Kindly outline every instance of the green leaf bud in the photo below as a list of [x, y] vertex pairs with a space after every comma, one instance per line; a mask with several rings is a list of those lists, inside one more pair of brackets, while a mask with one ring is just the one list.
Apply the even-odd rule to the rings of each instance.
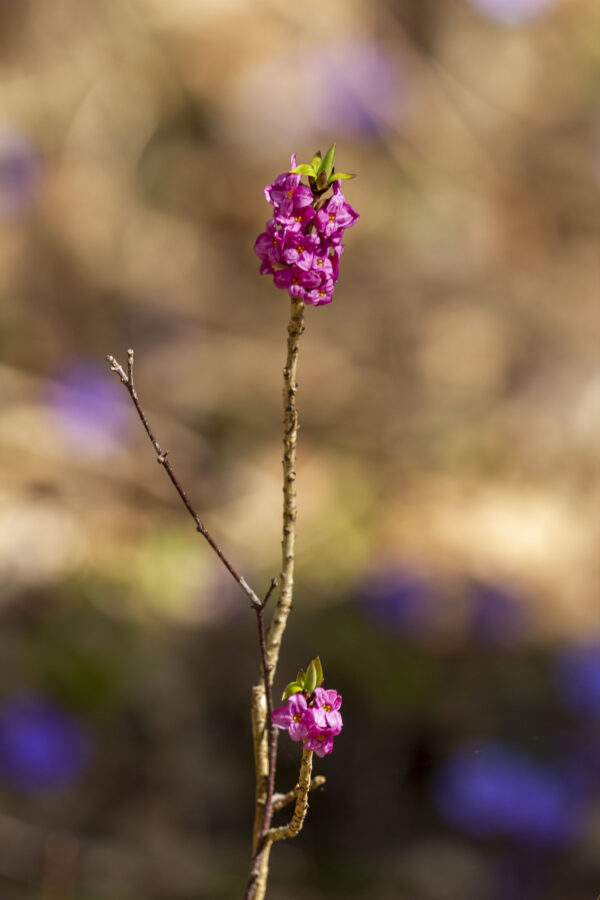
[[296, 682], [291, 682], [293, 683], [288, 684], [283, 693], [282, 698], [283, 701], [287, 700], [290, 695], [297, 693], [302, 692], [303, 687]]
[[314, 659], [310, 663], [307, 670], [306, 677], [304, 684], [304, 689], [310, 696], [314, 691], [318, 683], [317, 676], [317, 671]]
[[323, 669], [321, 664], [320, 657], [316, 657], [313, 661], [315, 667], [317, 679], [316, 687], [320, 686], [324, 679]]
[[290, 170], [291, 173], [305, 175], [315, 177], [316, 173], [313, 165], [301, 164]]

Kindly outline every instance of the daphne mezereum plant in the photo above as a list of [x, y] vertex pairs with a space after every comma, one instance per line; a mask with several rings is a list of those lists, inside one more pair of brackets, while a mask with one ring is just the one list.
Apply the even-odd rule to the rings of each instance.
[[[133, 382], [134, 351], [129, 349], [127, 370], [109, 355], [108, 362], [128, 391], [161, 464], [202, 535], [249, 598], [256, 615], [261, 662], [260, 678], [252, 690], [251, 712], [256, 780], [255, 809], [250, 873], [244, 900], [261, 900], [265, 897], [271, 848], [274, 842], [295, 837], [300, 832], [307, 812], [309, 792], [326, 781], [323, 776], [312, 777], [313, 754], [322, 757], [332, 752], [334, 739], [342, 730], [341, 697], [337, 690], [323, 688], [323, 665], [317, 655], [285, 689], [281, 705], [274, 710], [272, 690], [283, 636], [292, 606], [297, 505], [296, 492], [296, 447], [298, 426], [296, 373], [300, 335], [304, 332], [304, 306], [319, 306], [331, 302], [338, 277], [344, 230], [356, 222], [359, 214], [345, 201], [340, 182], [354, 176], [334, 172], [335, 144], [323, 156], [317, 152], [309, 164], [296, 165], [296, 155], [292, 155], [290, 169], [265, 188], [265, 197], [273, 207], [273, 214], [253, 248], [261, 261], [260, 274], [270, 274], [278, 288], [287, 290], [291, 300], [283, 394], [284, 420], [282, 569], [262, 600], [232, 565], [197, 514], [151, 428]], [[303, 743], [298, 784], [286, 794], [274, 793], [278, 729], [286, 730], [292, 740]], [[295, 808], [288, 825], [272, 826], [273, 814], [294, 802]], [[277, 602], [268, 628], [264, 619], [268, 601], [277, 587]], [[309, 185], [302, 183], [302, 176], [306, 176]]]

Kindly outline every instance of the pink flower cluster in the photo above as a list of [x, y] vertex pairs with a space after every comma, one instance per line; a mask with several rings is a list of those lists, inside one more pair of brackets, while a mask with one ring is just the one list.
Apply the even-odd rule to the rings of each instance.
[[287, 699], [286, 703], [273, 711], [272, 722], [279, 728], [287, 730], [293, 741], [303, 741], [305, 748], [314, 751], [320, 758], [332, 752], [335, 736], [341, 732], [343, 723], [340, 711], [342, 697], [334, 690], [326, 690], [318, 686], [308, 700], [305, 692], [294, 693]]
[[[265, 188], [265, 197], [274, 208], [274, 216], [266, 223], [266, 230], [255, 240], [254, 251], [261, 260], [260, 273], [273, 275], [277, 288], [286, 289], [292, 298], [302, 298], [307, 305], [319, 306], [331, 302], [338, 277], [339, 259], [344, 249], [342, 239], [345, 229], [354, 224], [360, 216], [346, 201], [341, 189], [339, 180], [332, 182], [333, 194], [326, 200], [320, 198], [323, 191], [314, 190], [301, 183], [301, 174], [288, 172], [278, 176], [273, 183]], [[296, 155], [292, 154], [290, 169], [296, 168]]]

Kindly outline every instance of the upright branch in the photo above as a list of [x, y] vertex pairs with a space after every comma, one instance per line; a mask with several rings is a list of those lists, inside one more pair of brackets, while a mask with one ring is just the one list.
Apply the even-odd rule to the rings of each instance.
[[134, 363], [134, 350], [129, 348], [127, 373], [112, 355], [107, 355], [111, 370], [116, 373], [130, 395], [140, 419], [157, 455], [157, 461], [164, 468], [183, 503], [194, 521], [198, 532], [204, 537], [226, 568], [251, 600], [252, 607], [256, 609], [261, 608], [261, 601], [243, 577], [238, 573], [217, 544], [194, 509], [187, 495], [176, 476], [168, 457], [167, 451], [163, 450], [154, 434], [137, 394], [134, 383], [133, 371]]
[[299, 339], [304, 330], [304, 303], [302, 299], [291, 299], [291, 313], [288, 328], [287, 357], [283, 373], [284, 377], [283, 399], [284, 407], [283, 436], [283, 517], [282, 566], [277, 603], [267, 640], [267, 652], [271, 669], [271, 683], [275, 673], [283, 635], [292, 606], [294, 575], [294, 562], [297, 508], [296, 489], [296, 450], [298, 426], [298, 414], [296, 404], [297, 383], [296, 378], [299, 347]]
[[[338, 277], [343, 231], [357, 221], [359, 215], [345, 200], [341, 187], [342, 181], [354, 176], [334, 171], [335, 144], [323, 156], [317, 151], [310, 164], [297, 165], [294, 153], [289, 171], [281, 174], [265, 190], [265, 197], [273, 207], [273, 216], [255, 242], [254, 250], [261, 260], [260, 273], [272, 275], [275, 286], [288, 292], [291, 300], [283, 394], [284, 411], [283, 432], [283, 517], [282, 564], [276, 606], [266, 638], [261, 612], [257, 610], [263, 679], [252, 690], [252, 722], [256, 771], [256, 798], [251, 869], [245, 900], [261, 900], [265, 896], [270, 850], [274, 841], [294, 836], [300, 831], [306, 814], [311, 783], [312, 753], [322, 756], [332, 751], [333, 737], [341, 731], [340, 698], [335, 691], [327, 695], [318, 687], [323, 679], [320, 660], [313, 660], [306, 674], [299, 671], [297, 681], [285, 689], [289, 707], [273, 710], [271, 693], [282, 641], [293, 599], [296, 522], [296, 448], [298, 425], [296, 376], [300, 335], [304, 332], [304, 305], [321, 306], [331, 302]], [[288, 729], [294, 740], [303, 740], [304, 746], [299, 781], [292, 794], [296, 801], [295, 812], [289, 826], [271, 829], [277, 741], [274, 725]], [[308, 185], [300, 183], [302, 174], [308, 177]], [[288, 690], [298, 695], [294, 698], [289, 697]]]
[[[284, 408], [283, 429], [283, 515], [282, 568], [279, 580], [278, 598], [265, 646], [266, 676], [264, 682], [253, 688], [252, 705], [252, 720], [256, 776], [256, 798], [253, 843], [254, 870], [260, 862], [258, 858], [265, 850], [264, 836], [270, 825], [272, 808], [267, 799], [273, 795], [275, 773], [276, 731], [272, 728], [267, 707], [267, 699], [276, 669], [282, 638], [292, 603], [294, 563], [296, 510], [296, 447], [298, 424], [298, 415], [296, 405], [296, 377], [299, 343], [299, 339], [304, 329], [304, 302], [292, 299], [288, 332], [287, 355], [284, 373], [283, 404]], [[259, 893], [248, 896], [259, 898]]]
[[273, 697], [271, 679], [271, 666], [267, 653], [264, 623], [264, 610], [271, 595], [278, 583], [277, 579], [273, 579], [260, 609], [256, 609], [259, 642], [264, 689], [266, 718], [263, 728], [266, 732], [268, 749], [267, 758], [267, 764], [264, 770], [266, 777], [266, 792], [263, 778], [261, 786], [261, 804], [263, 811], [258, 840], [257, 852], [263, 843], [273, 815], [273, 807], [274, 785], [278, 736], [278, 732], [272, 720], [273, 708]]

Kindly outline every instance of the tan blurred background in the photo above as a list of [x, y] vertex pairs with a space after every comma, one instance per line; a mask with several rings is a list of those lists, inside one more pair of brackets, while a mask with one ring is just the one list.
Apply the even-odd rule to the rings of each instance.
[[[281, 378], [289, 300], [259, 275], [252, 245], [270, 212], [261, 192], [296, 152], [301, 163], [336, 140], [338, 168], [359, 174], [343, 188], [362, 219], [348, 234], [334, 303], [308, 312], [301, 352], [297, 606], [280, 669], [282, 685], [320, 651], [329, 685], [345, 694], [346, 740], [322, 766], [330, 785], [315, 800], [303, 837], [274, 855], [273, 896], [283, 898], [361, 897], [410, 900], [584, 898], [600, 891], [600, 768], [591, 749], [584, 784], [571, 784], [583, 748], [600, 747], [600, 565], [600, 257], [600, 5], [591, 0], [336, 0], [313, 7], [261, 0], [6, 0], [0, 10], [0, 525], [2, 704], [0, 714], [0, 896], [49, 900], [167, 900], [240, 897], [246, 873], [253, 787], [246, 699], [258, 666], [253, 622], [246, 601], [195, 534], [104, 356], [135, 347], [138, 390], [164, 447], [206, 524], [260, 593], [279, 566]], [[446, 765], [474, 741], [553, 774], [576, 824], [551, 842], [495, 813], [492, 827], [448, 813], [442, 797]], [[292, 785], [297, 747], [282, 742], [281, 790]]]

